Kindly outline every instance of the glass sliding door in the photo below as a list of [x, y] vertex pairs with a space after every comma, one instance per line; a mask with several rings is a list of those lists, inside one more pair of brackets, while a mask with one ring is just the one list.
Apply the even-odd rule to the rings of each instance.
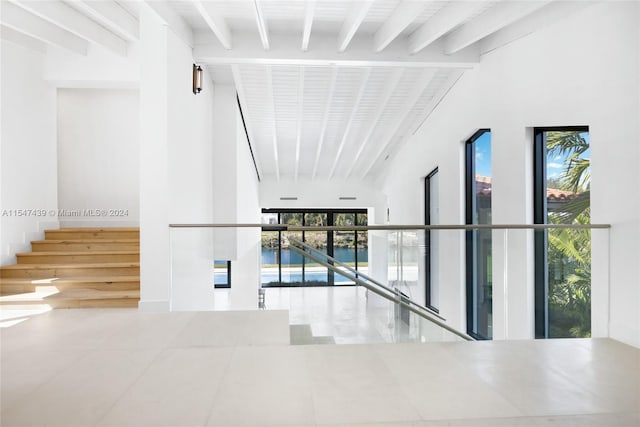
[[[356, 235], [355, 231], [335, 231], [333, 234], [333, 256], [337, 261], [355, 268], [356, 266]], [[333, 216], [335, 226], [353, 227], [356, 223], [356, 212], [351, 213], [335, 213]], [[353, 285], [354, 281], [334, 272], [334, 285]]]
[[[466, 271], [467, 333], [479, 339], [492, 339], [492, 247], [491, 230], [468, 230], [466, 234]], [[472, 136], [465, 144], [465, 166], [466, 208], [465, 216], [466, 224], [491, 224], [491, 132], [487, 129], [481, 129]]]
[[[368, 231], [358, 231], [356, 234], [356, 269], [364, 274], [368, 274]], [[368, 217], [367, 213], [356, 213], [356, 226], [368, 226]]]
[[[281, 255], [280, 262], [280, 281], [281, 285], [296, 286], [300, 286], [304, 280], [303, 277], [303, 257], [296, 252], [290, 249], [290, 239], [303, 240], [303, 233], [300, 231], [280, 231], [280, 251]], [[303, 213], [299, 212], [284, 212], [280, 214], [280, 224], [299, 226], [303, 226]]]
[[[590, 337], [591, 331], [591, 230], [552, 229], [535, 231], [535, 337], [543, 338]], [[560, 127], [556, 128], [535, 128], [534, 136], [534, 222], [541, 224], [590, 224], [590, 143], [588, 127]]]
[[[264, 287], [274, 286], [280, 283], [280, 261], [281, 257], [280, 244], [280, 231], [268, 231], [263, 228], [261, 235], [261, 285]], [[270, 225], [274, 226], [279, 224], [279, 213], [263, 213], [261, 221], [265, 226]]]
[[290, 239], [298, 239], [358, 270], [368, 271], [368, 233], [351, 231], [310, 231], [298, 232], [279, 230], [270, 230], [268, 226], [286, 225], [312, 227], [319, 227], [331, 225], [350, 227], [368, 224], [367, 209], [263, 209], [262, 223], [265, 224], [262, 233], [262, 274], [261, 283], [263, 287], [286, 286], [317, 286], [354, 285], [353, 281], [338, 273], [334, 273], [327, 268], [302, 256], [290, 249]]
[[[326, 286], [328, 283], [328, 275], [329, 269], [311, 260], [305, 258], [303, 261], [303, 284], [306, 286]], [[304, 242], [326, 254], [328, 246], [327, 231], [320, 231], [316, 232], [304, 231]], [[304, 213], [304, 225], [310, 227], [317, 226], [319, 227], [328, 225], [327, 220], [327, 213]]]

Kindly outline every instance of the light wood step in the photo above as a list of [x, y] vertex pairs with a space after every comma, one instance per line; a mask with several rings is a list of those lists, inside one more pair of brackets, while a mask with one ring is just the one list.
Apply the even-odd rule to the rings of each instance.
[[0, 297], [0, 307], [4, 306], [8, 307], [18, 304], [22, 305], [35, 304], [46, 304], [54, 308], [110, 308], [114, 307], [125, 308], [129, 307], [134, 308], [138, 306], [140, 294], [138, 290], [116, 291], [82, 290], [70, 290], [68, 291], [46, 295], [36, 293], [25, 295]]
[[139, 276], [115, 276], [113, 277], [85, 277], [46, 279], [16, 278], [4, 278], [0, 279], [0, 295], [13, 295], [34, 292], [38, 289], [49, 287], [54, 287], [61, 291], [84, 289], [100, 291], [119, 291], [140, 290]]
[[38, 264], [31, 265], [27, 264], [11, 265], [0, 268], [0, 278], [36, 278], [40, 279], [51, 278], [55, 278], [111, 276], [139, 276], [139, 262], [128, 262], [124, 263], [102, 263], [80, 264], [48, 264], [44, 265]]
[[104, 227], [97, 227], [95, 228], [85, 227], [79, 228], [65, 228], [54, 230], [45, 230], [45, 240], [72, 240], [89, 239], [93, 240], [98, 239], [105, 239], [109, 240], [118, 239], [139, 239], [139, 228], [132, 228], [114, 227], [110, 228]]
[[93, 251], [91, 252], [38, 252], [22, 253], [16, 254], [18, 264], [81, 264], [104, 263], [135, 262], [139, 262], [140, 258], [139, 251]]
[[54, 308], [137, 308], [141, 293], [137, 290], [121, 291], [114, 291], [78, 290], [72, 290], [49, 296], [43, 300]]
[[49, 240], [31, 241], [32, 252], [49, 252], [72, 251], [76, 252], [87, 251], [138, 251], [140, 245], [138, 239], [83, 239], [79, 240]]

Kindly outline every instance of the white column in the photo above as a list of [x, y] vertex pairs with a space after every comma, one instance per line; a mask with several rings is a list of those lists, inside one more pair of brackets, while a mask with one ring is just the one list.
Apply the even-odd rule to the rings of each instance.
[[141, 76], [140, 82], [140, 265], [141, 295], [139, 309], [146, 311], [168, 311], [170, 307], [169, 275], [170, 271], [168, 215], [169, 211], [168, 158], [168, 97], [169, 89], [167, 67], [169, 61], [168, 44], [168, 28], [162, 24], [152, 12], [142, 6], [140, 13]]
[[[505, 239], [505, 230], [494, 230], [493, 235], [493, 254], [492, 258], [493, 278], [493, 339], [531, 339], [534, 335], [533, 233], [529, 230], [507, 230]], [[492, 128], [492, 164], [500, 167], [492, 167], [492, 224], [523, 224], [532, 222], [532, 129], [528, 129], [514, 120], [507, 119]]]

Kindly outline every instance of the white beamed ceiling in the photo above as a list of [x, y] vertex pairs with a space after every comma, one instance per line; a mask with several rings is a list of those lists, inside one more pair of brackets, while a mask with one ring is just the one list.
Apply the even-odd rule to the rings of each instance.
[[500, 47], [591, 3], [579, 0], [265, 0], [1, 0], [0, 36], [42, 50], [44, 46], [86, 54], [88, 45], [97, 44], [119, 55], [127, 55], [129, 45], [138, 39], [138, 10], [147, 6], [165, 21], [181, 39], [193, 47], [194, 60], [206, 67], [215, 81], [236, 86], [260, 174], [264, 178], [295, 180], [374, 177], [384, 169], [385, 163], [428, 117], [466, 70], [479, 66], [483, 53]]

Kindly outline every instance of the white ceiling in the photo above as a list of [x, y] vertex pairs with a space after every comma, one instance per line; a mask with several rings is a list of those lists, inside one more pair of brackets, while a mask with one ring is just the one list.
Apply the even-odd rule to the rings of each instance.
[[415, 0], [176, 0], [120, 1], [64, 0], [2, 0], [2, 37], [41, 49], [43, 44], [67, 49], [83, 56], [91, 43], [99, 44], [120, 55], [126, 55], [127, 45], [138, 38], [138, 11], [142, 5], [151, 7], [194, 49], [194, 59], [208, 68], [215, 81], [236, 85], [260, 173], [263, 178], [290, 179], [364, 178], [374, 176], [384, 169], [385, 163], [428, 117], [465, 71], [479, 65], [482, 54], [532, 32], [590, 3], [585, 1], [513, 0], [455, 0], [437, 1]]

